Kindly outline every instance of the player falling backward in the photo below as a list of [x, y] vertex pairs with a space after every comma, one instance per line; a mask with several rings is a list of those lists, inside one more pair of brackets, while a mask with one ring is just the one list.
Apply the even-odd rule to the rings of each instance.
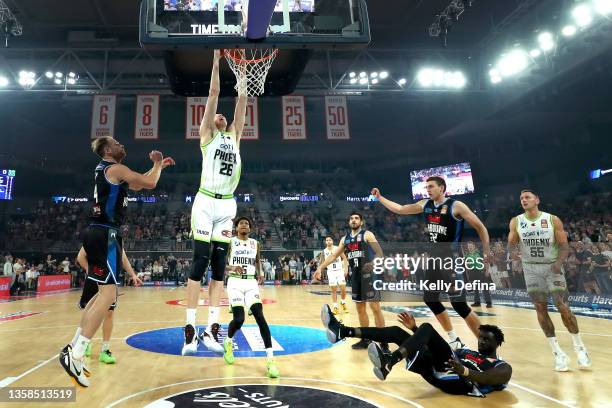
[[110, 307], [117, 301], [117, 286], [123, 258], [123, 244], [120, 228], [124, 221], [128, 202], [127, 197], [128, 190], [155, 189], [163, 168], [175, 164], [172, 158], [164, 158], [161, 152], [153, 151], [148, 155], [154, 164], [151, 170], [142, 174], [133, 171], [121, 163], [126, 155], [125, 147], [111, 137], [101, 137], [92, 141], [92, 150], [102, 159], [95, 168], [94, 193], [91, 222], [82, 235], [83, 247], [87, 256], [87, 278], [98, 285], [98, 293], [88, 303], [81, 317], [80, 332], [73, 343], [65, 346], [59, 354], [59, 361], [67, 373], [80, 385], [86, 387], [90, 385], [83, 367], [83, 358], [92, 338], [102, 323]]
[[233, 316], [228, 328], [228, 333], [223, 343], [225, 363], [232, 365], [236, 361], [233, 352], [234, 346], [233, 339], [236, 332], [240, 330], [245, 320], [245, 308], [250, 310], [256, 321], [266, 350], [267, 360], [267, 377], [276, 378], [280, 376], [280, 372], [273, 358], [272, 340], [270, 330], [263, 313], [263, 309], [258, 285], [263, 283], [264, 276], [261, 264], [260, 246], [258, 241], [249, 237], [251, 229], [251, 221], [245, 217], [239, 217], [235, 223], [237, 236], [231, 239], [228, 261], [229, 277], [227, 283], [227, 292]]
[[[490, 392], [505, 389], [512, 375], [512, 367], [497, 356], [497, 349], [504, 341], [504, 333], [495, 325], [479, 325], [478, 350], [463, 348], [453, 351], [451, 347], [436, 331], [430, 323], [424, 323], [417, 327], [414, 317], [407, 313], [398, 314], [398, 320], [414, 334], [411, 335], [398, 326], [381, 328], [361, 327], [357, 328], [344, 326], [335, 318], [328, 305], [324, 305], [321, 311], [321, 318], [330, 342], [335, 343], [345, 338], [354, 337], [373, 341], [368, 348], [368, 355], [374, 366], [372, 370], [378, 379], [385, 380], [395, 365], [402, 360], [406, 360], [406, 369], [421, 375], [423, 379], [433, 386], [448, 394], [481, 397]], [[376, 342], [395, 343], [398, 347], [393, 353], [385, 352]]]
[[510, 253], [520, 252], [526, 286], [528, 292], [535, 307], [539, 324], [550, 343], [554, 357], [555, 371], [568, 371], [569, 357], [560, 347], [555, 334], [555, 328], [548, 312], [548, 298], [551, 294], [565, 326], [570, 333], [577, 357], [577, 361], [580, 368], [590, 367], [591, 361], [580, 335], [576, 317], [571, 311], [568, 300], [569, 295], [562, 265], [565, 261], [569, 252], [568, 240], [561, 220], [556, 216], [539, 210], [538, 206], [540, 202], [538, 195], [530, 190], [522, 190], [520, 200], [524, 213], [513, 218], [510, 223], [508, 241]]
[[[405, 215], [423, 214], [430, 244], [428, 252], [430, 258], [436, 258], [445, 259], [450, 257], [454, 259], [453, 246], [458, 244], [463, 236], [464, 220], [475, 229], [482, 243], [485, 266], [490, 253], [489, 238], [487, 229], [477, 216], [462, 202], [446, 196], [446, 182], [442, 177], [434, 176], [426, 179], [426, 188], [430, 198], [411, 204], [401, 205], [382, 196], [378, 188], [373, 188], [371, 192], [385, 207], [396, 214]], [[425, 302], [447, 334], [452, 348], [457, 349], [464, 346], [455, 332], [446, 309], [440, 301], [441, 292], [426, 290], [423, 296]], [[452, 308], [464, 319], [474, 336], [479, 337], [480, 320], [467, 304], [465, 290], [458, 293], [448, 293]], [[426, 270], [426, 278], [431, 282], [438, 280], [449, 280], [454, 272], [437, 265]], [[462, 279], [458, 274], [454, 279]]]
[[[105, 316], [102, 325], [103, 339], [102, 348], [98, 358], [100, 362], [107, 364], [116, 364], [116, 358], [110, 350], [110, 341], [112, 334], [114, 318], [114, 312], [118, 302], [114, 302], [110, 307]], [[86, 278], [81, 297], [79, 301], [78, 306], [81, 310], [85, 310], [91, 299], [97, 295], [98, 291], [98, 283]], [[130, 275], [130, 279], [134, 282], [135, 286], [140, 286], [143, 281], [135, 273], [124, 250], [122, 252], [122, 268]], [[82, 268], [87, 271], [89, 265], [84, 247], [81, 248], [77, 256], [77, 261]], [[78, 327], [74, 336], [70, 344], [74, 346], [83, 328]], [[92, 349], [90, 342], [85, 351], [85, 357], [90, 357]], [[84, 364], [83, 368], [86, 376], [90, 376], [90, 372]]]
[[[208, 98], [200, 129], [200, 147], [202, 154], [202, 170], [199, 190], [193, 202], [191, 217], [191, 226], [194, 242], [194, 253], [193, 268], [188, 278], [186, 320], [182, 355], [192, 354], [196, 352], [198, 339], [202, 341], [209, 350], [223, 354], [223, 348], [218, 339], [220, 309], [219, 304], [223, 288], [226, 260], [232, 234], [232, 221], [235, 217], [237, 208], [233, 194], [238, 185], [241, 172], [240, 140], [244, 126], [247, 100], [245, 86], [239, 86], [239, 94], [235, 109], [233, 123], [229, 126], [225, 116], [216, 113], [220, 89], [219, 66], [221, 55], [220, 50], [215, 50]], [[199, 298], [201, 280], [210, 265], [212, 270], [212, 277], [209, 288], [209, 308], [207, 329], [198, 336], [195, 331], [196, 325], [196, 314]]]
[[[345, 254], [341, 253], [340, 257], [336, 258], [327, 268], [328, 283], [330, 287], [333, 306], [332, 305], [332, 310], [335, 315], [339, 315], [340, 311], [337, 298], [337, 288], [340, 287], [341, 295], [341, 299], [340, 303], [343, 313], [348, 313], [348, 309], [346, 305], [346, 278], [348, 275], [348, 261]], [[325, 236], [325, 248], [319, 255], [318, 263], [321, 263], [337, 249], [337, 247], [333, 245], [333, 238], [330, 236]]]

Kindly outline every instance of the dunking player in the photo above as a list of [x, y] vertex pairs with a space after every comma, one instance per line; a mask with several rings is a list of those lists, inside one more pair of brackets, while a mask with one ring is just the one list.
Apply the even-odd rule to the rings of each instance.
[[92, 150], [102, 158], [95, 170], [94, 196], [91, 223], [82, 235], [83, 246], [87, 255], [88, 267], [87, 279], [94, 281], [98, 286], [98, 293], [87, 306], [81, 318], [81, 332], [73, 346], [69, 344], [62, 349], [59, 356], [60, 363], [69, 375], [80, 385], [85, 387], [90, 386], [83, 369], [83, 357], [91, 339], [101, 324], [108, 310], [116, 301], [118, 277], [120, 272], [123, 251], [120, 227], [123, 222], [127, 205], [127, 190], [153, 189], [157, 185], [162, 169], [175, 163], [172, 158], [164, 158], [161, 152], [153, 151], [148, 155], [154, 164], [151, 170], [144, 174], [134, 172], [120, 162], [127, 156], [123, 145], [111, 137], [102, 137], [92, 141]]
[[[349, 222], [350, 231], [340, 240], [338, 245], [326, 259], [320, 264], [315, 273], [314, 278], [320, 280], [322, 270], [337, 260], [343, 252], [347, 256], [352, 275], [352, 299], [356, 304], [360, 325], [366, 327], [370, 324], [366, 309], [366, 303], [370, 305], [375, 321], [376, 327], [384, 327], [385, 323], [380, 304], [373, 292], [373, 282], [372, 275], [374, 258], [380, 258], [384, 256], [382, 249], [373, 233], [362, 228], [363, 224], [363, 218], [361, 214], [354, 212], [350, 215]], [[352, 345], [352, 349], [366, 349], [369, 343], [368, 339], [363, 339]]]
[[[371, 193], [388, 209], [397, 214], [405, 215], [424, 214], [428, 237], [430, 243], [429, 256], [444, 259], [452, 256], [452, 246], [461, 241], [465, 220], [475, 229], [482, 242], [485, 264], [490, 252], [488, 231], [484, 225], [468, 206], [462, 202], [449, 197], [445, 197], [446, 183], [443, 178], [435, 176], [426, 179], [426, 188], [430, 198], [413, 204], [401, 205], [382, 196], [378, 188], [372, 189]], [[424, 291], [424, 300], [443, 328], [447, 333], [453, 350], [464, 346], [454, 330], [447, 311], [440, 301], [440, 291]], [[466, 322], [468, 326], [475, 336], [479, 337], [480, 320], [467, 304], [465, 291], [461, 291], [458, 295], [449, 293], [449, 297], [453, 308]], [[431, 282], [438, 280], [449, 280], [454, 271], [448, 271], [435, 268], [426, 270], [426, 278]], [[454, 279], [460, 279], [459, 275]]]
[[272, 340], [270, 330], [264, 316], [258, 284], [263, 282], [264, 277], [261, 265], [260, 248], [258, 241], [249, 237], [251, 226], [251, 220], [245, 217], [239, 217], [235, 223], [237, 236], [231, 239], [229, 254], [229, 276], [227, 284], [227, 291], [234, 319], [229, 323], [228, 334], [224, 341], [224, 359], [227, 364], [233, 364], [235, 360], [233, 353], [233, 338], [236, 332], [240, 330], [245, 320], [245, 308], [250, 310], [256, 321], [266, 349], [267, 360], [267, 376], [271, 378], [277, 378], [280, 374], [277, 366], [273, 358]]
[[562, 222], [558, 217], [548, 213], [540, 211], [538, 207], [540, 202], [538, 195], [533, 190], [522, 190], [520, 196], [520, 202], [525, 212], [512, 219], [509, 226], [509, 251], [515, 253], [520, 248], [521, 257], [527, 290], [535, 307], [539, 324], [550, 343], [554, 357], [555, 371], [568, 371], [569, 357], [560, 347], [555, 335], [555, 328], [548, 312], [548, 298], [550, 293], [562, 319], [563, 323], [571, 335], [579, 367], [586, 368], [592, 364], [581, 338], [576, 318], [570, 308], [568, 300], [568, 290], [562, 266], [568, 255], [569, 249], [567, 238]]
[[[112, 335], [114, 311], [117, 305], [117, 301], [115, 301], [108, 310], [104, 318], [102, 325], [103, 339], [102, 348], [99, 357], [99, 361], [108, 364], [116, 364], [116, 358], [110, 350], [110, 340]], [[90, 279], [86, 279], [84, 285], [81, 297], [78, 305], [81, 310], [85, 310], [88, 304], [94, 304], [90, 300], [94, 298], [98, 292], [98, 287], [97, 283]], [[122, 252], [122, 267], [130, 276], [130, 278], [136, 286], [142, 285], [142, 280], [137, 277], [124, 250]], [[84, 247], [81, 248], [77, 256], [77, 261], [82, 268], [87, 271], [89, 265]], [[78, 327], [71, 343], [73, 347], [79, 336], [81, 334], [82, 328]], [[91, 341], [85, 351], [85, 357], [90, 357], [91, 353]]]
[[497, 349], [504, 341], [504, 334], [497, 326], [483, 325], [479, 326], [478, 351], [462, 348], [453, 352], [451, 348], [429, 323], [417, 326], [413, 316], [407, 313], [398, 314], [399, 321], [414, 334], [411, 335], [399, 327], [373, 328], [368, 327], [356, 328], [343, 326], [334, 316], [328, 305], [324, 305], [321, 312], [321, 318], [326, 329], [328, 340], [333, 343], [349, 337], [368, 339], [375, 342], [387, 342], [396, 344], [400, 347], [390, 354], [384, 353], [377, 343], [371, 343], [368, 348], [368, 355], [374, 365], [373, 372], [381, 380], [385, 380], [394, 365], [405, 359], [407, 370], [420, 374], [430, 384], [444, 392], [451, 394], [483, 397], [489, 392], [503, 390], [507, 386], [512, 374], [511, 365], [497, 357]]
[[[220, 50], [215, 50], [208, 98], [200, 129], [200, 146], [202, 154], [202, 169], [200, 186], [192, 207], [191, 224], [194, 241], [194, 255], [193, 268], [188, 278], [185, 338], [182, 355], [196, 353], [198, 338], [202, 340], [207, 348], [218, 353], [223, 353], [223, 347], [218, 341], [220, 302], [224, 278], [227, 252], [232, 234], [232, 222], [237, 209], [233, 194], [239, 182], [241, 171], [240, 140], [245, 121], [247, 98], [246, 94], [239, 94], [235, 109], [233, 123], [229, 126], [224, 115], [216, 113], [220, 89], [219, 70]], [[209, 305], [208, 324], [206, 330], [199, 336], [195, 334], [197, 308], [200, 290], [200, 282], [211, 263], [212, 277], [209, 288]]]
[[[348, 313], [348, 309], [346, 305], [346, 280], [345, 278], [348, 274], [348, 261], [343, 251], [340, 257], [336, 258], [327, 268], [328, 283], [330, 287], [333, 305], [333, 311], [335, 315], [339, 315], [340, 311], [337, 300], [337, 287], [340, 287], [341, 295], [341, 302], [342, 312]], [[326, 248], [319, 254], [320, 260], [319, 258], [320, 263], [332, 254], [337, 247], [333, 245], [333, 238], [330, 236], [325, 236], [325, 242]]]

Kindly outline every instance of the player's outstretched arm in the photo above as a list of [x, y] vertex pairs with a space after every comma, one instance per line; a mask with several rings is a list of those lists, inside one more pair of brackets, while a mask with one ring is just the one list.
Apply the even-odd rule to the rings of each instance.
[[214, 123], [215, 117], [217, 111], [218, 99], [220, 91], [219, 66], [221, 55], [220, 50], [214, 50], [213, 64], [209, 92], [204, 114], [200, 127], [200, 140], [201, 144], [206, 144], [212, 136], [216, 128]]
[[234, 133], [237, 145], [238, 143], [239, 145], [245, 122], [246, 116], [247, 96], [239, 94], [238, 99], [236, 103], [234, 115], [234, 121], [230, 127], [229, 131]]
[[422, 213], [426, 200], [422, 200], [416, 203], [403, 205], [392, 201], [382, 196], [378, 188], [373, 188], [371, 191], [371, 195], [375, 196], [387, 209], [394, 213], [402, 215], [413, 215]]

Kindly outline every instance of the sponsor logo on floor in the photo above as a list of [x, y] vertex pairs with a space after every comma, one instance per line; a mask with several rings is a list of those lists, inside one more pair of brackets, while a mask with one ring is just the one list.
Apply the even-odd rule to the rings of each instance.
[[17, 311], [19, 312], [16, 312], [4, 315], [0, 315], [0, 324], [10, 321], [22, 319], [36, 315], [43, 313], [41, 312]]
[[[274, 355], [284, 355], [305, 353], [319, 351], [335, 346], [328, 341], [324, 330], [306, 327], [296, 326], [270, 325]], [[143, 350], [158, 353], [174, 355], [181, 355], [184, 340], [183, 327], [172, 327], [138, 333], [128, 337], [126, 341], [128, 345]], [[246, 357], [266, 357], [265, 347], [257, 325], [245, 325], [234, 335], [234, 354], [237, 358]], [[220, 355], [207, 350], [203, 344], [199, 342], [197, 353], [192, 357], [220, 357]], [[223, 326], [219, 333], [219, 341], [221, 345], [227, 334], [227, 326]], [[198, 333], [204, 330], [205, 326], [197, 326]]]
[[[187, 306], [187, 302], [186, 299], [179, 299], [173, 300], [166, 301], [166, 304], [180, 306]], [[198, 299], [198, 306], [209, 306], [209, 299]], [[229, 306], [229, 299], [223, 297], [220, 301], [220, 306]], [[269, 304], [276, 303], [276, 300], [270, 299], [262, 299], [262, 304]]]
[[203, 406], [214, 407], [241, 407], [268, 408], [272, 407], [281, 408], [312, 408], [314, 404], [319, 407], [341, 407], [364, 408], [375, 408], [376, 406], [364, 400], [342, 394], [337, 392], [308, 387], [277, 385], [255, 385], [246, 384], [242, 385], [231, 385], [220, 387], [214, 387], [188, 391], [168, 396], [148, 404], [145, 408], [199, 407]]

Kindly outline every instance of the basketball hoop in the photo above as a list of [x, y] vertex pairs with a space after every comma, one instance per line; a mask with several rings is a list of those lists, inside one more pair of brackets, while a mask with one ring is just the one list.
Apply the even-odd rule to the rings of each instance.
[[233, 73], [235, 74], [237, 81], [235, 88], [239, 95], [258, 96], [264, 93], [265, 81], [269, 70], [278, 53], [278, 49], [224, 49], [223, 53]]

